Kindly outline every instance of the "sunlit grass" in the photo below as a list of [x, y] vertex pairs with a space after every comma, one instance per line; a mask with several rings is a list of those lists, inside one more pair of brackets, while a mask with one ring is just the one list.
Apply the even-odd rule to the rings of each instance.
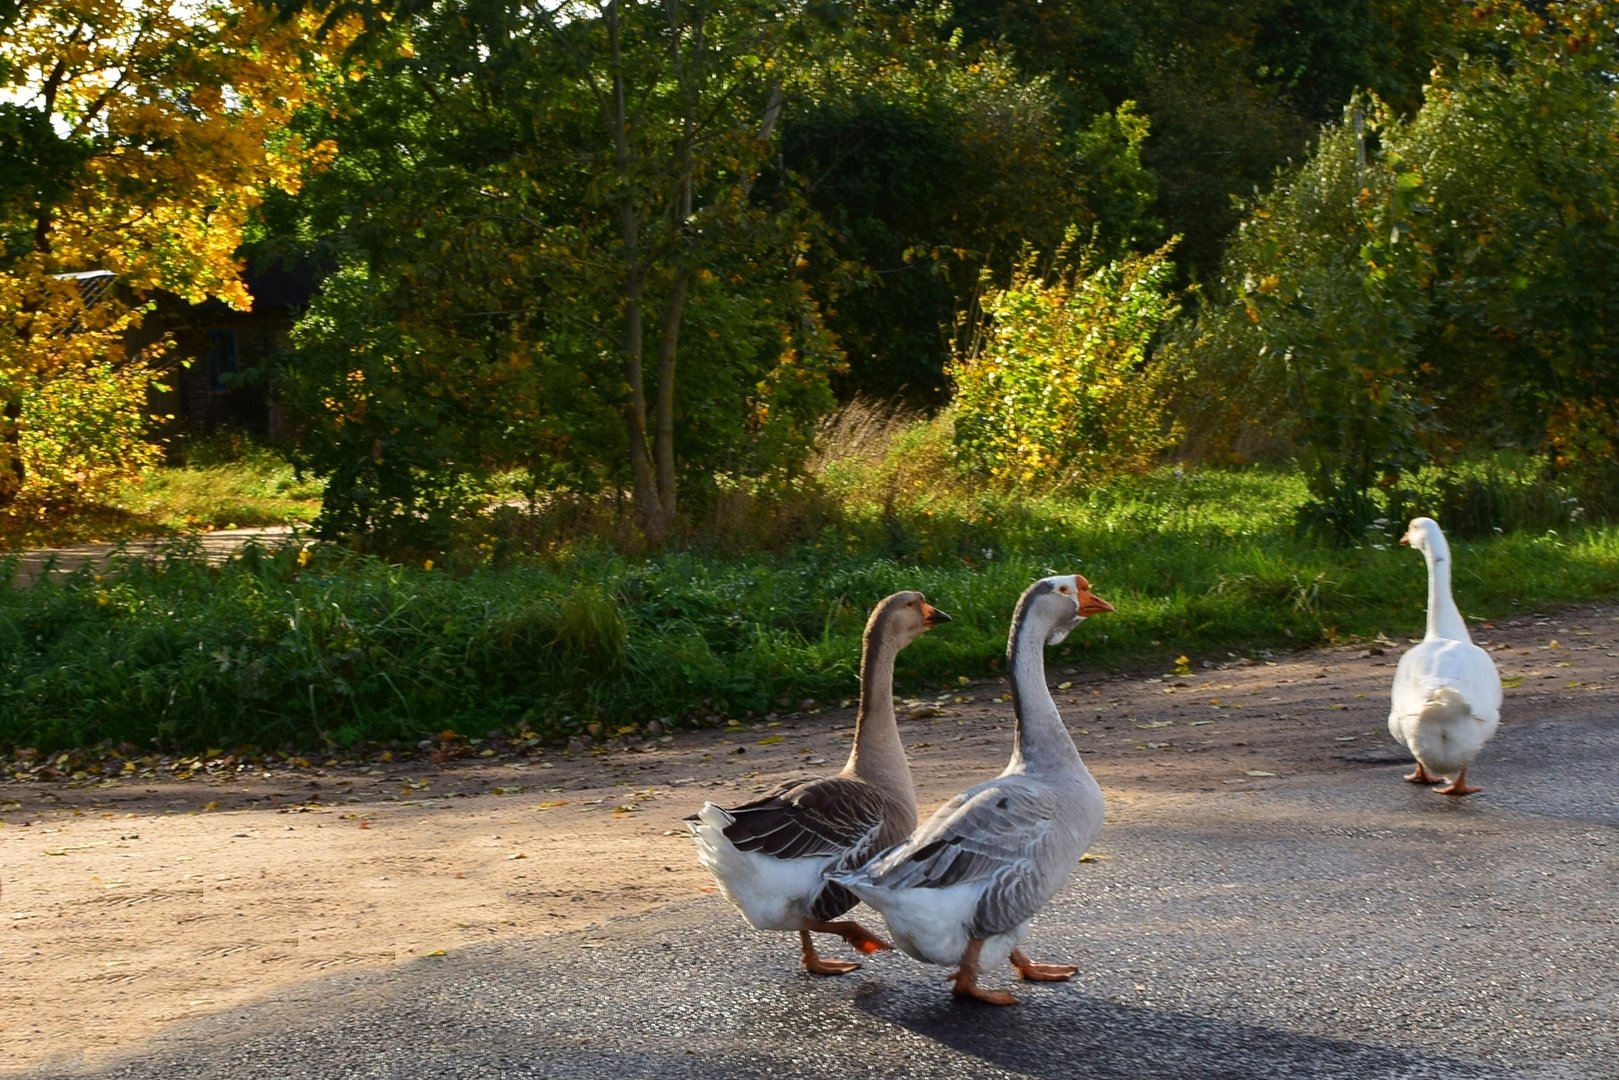
[[[860, 633], [872, 604], [896, 589], [921, 589], [954, 620], [900, 654], [897, 685], [902, 696], [946, 692], [966, 680], [999, 679], [1010, 611], [1030, 580], [1053, 573], [1082, 572], [1118, 610], [1090, 621], [1049, 654], [1052, 666], [1078, 680], [1109, 670], [1168, 672], [1178, 656], [1218, 660], [1338, 641], [1419, 635], [1425, 619], [1424, 560], [1396, 543], [1404, 522], [1383, 522], [1355, 546], [1331, 546], [1294, 527], [1307, 492], [1289, 472], [1172, 467], [1058, 496], [981, 488], [954, 475], [938, 424], [869, 424], [848, 426], [859, 453], [820, 452], [813, 514], [783, 504], [780, 519], [811, 524], [779, 532], [765, 551], [708, 542], [652, 555], [629, 555], [586, 533], [551, 541], [531, 555], [480, 547], [428, 570], [330, 550], [250, 552], [220, 568], [206, 565], [184, 546], [156, 565], [130, 562], [29, 588], [6, 588], [14, 566], [0, 559], [0, 746], [61, 746], [106, 740], [187, 749], [245, 744], [317, 747], [421, 740], [445, 731], [527, 730], [547, 739], [760, 716], [808, 699], [835, 704], [856, 696]], [[1581, 507], [1524, 473], [1496, 467], [1487, 487], [1429, 482], [1440, 522], [1454, 505], [1476, 510], [1474, 536], [1453, 535], [1455, 595], [1464, 614], [1475, 622], [1619, 594], [1619, 527], [1587, 521]], [[273, 521], [315, 494], [274, 465], [196, 461], [155, 483], [152, 511], [220, 525], [253, 523], [244, 493], [259, 493]], [[1497, 533], [1489, 523], [1502, 506], [1529, 522]]]
[[321, 484], [311, 478], [298, 479], [291, 465], [271, 451], [244, 442], [219, 440], [202, 444], [184, 463], [160, 468], [114, 486], [105, 497], [91, 503], [58, 498], [46, 502], [22, 501], [0, 511], [0, 552], [221, 529], [311, 523], [320, 510]]
[[[223, 567], [209, 567], [181, 552], [155, 567], [134, 562], [29, 589], [0, 588], [0, 745], [59, 745], [107, 740], [190, 748], [248, 743], [317, 746], [425, 738], [440, 732], [524, 728], [550, 738], [758, 716], [809, 698], [834, 704], [855, 696], [860, 631], [872, 603], [896, 589], [920, 588], [955, 620], [900, 655], [897, 684], [905, 696], [945, 691], [963, 679], [998, 679], [1011, 607], [1030, 580], [1053, 572], [1083, 572], [1118, 611], [1090, 621], [1051, 652], [1051, 666], [1079, 677], [1107, 670], [1169, 671], [1177, 656], [1217, 659], [1385, 634], [1396, 639], [1421, 633], [1425, 596], [1423, 560], [1382, 535], [1345, 549], [1302, 537], [1291, 525], [1302, 492], [1295, 478], [1275, 473], [1166, 469], [1078, 496], [1021, 499], [1010, 493], [932, 491], [860, 505], [810, 539], [767, 554], [721, 556], [690, 550], [633, 558], [585, 541], [547, 558], [512, 560], [454, 575], [335, 552], [248, 554]], [[1619, 592], [1619, 529], [1575, 521], [1558, 530], [1535, 529], [1454, 542], [1456, 596], [1469, 619], [1484, 620]]]

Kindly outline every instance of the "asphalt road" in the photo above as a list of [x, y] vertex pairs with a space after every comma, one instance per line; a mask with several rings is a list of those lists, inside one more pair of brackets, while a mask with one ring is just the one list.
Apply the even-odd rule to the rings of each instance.
[[542, 1077], [551, 1080], [768, 1077], [1471, 1078], [1619, 1078], [1619, 723], [1608, 695], [1593, 695], [1553, 718], [1501, 729], [1474, 773], [1487, 792], [1459, 802], [1398, 781], [1401, 766], [1385, 759], [1267, 781], [1256, 790], [1178, 795], [1111, 815], [1093, 861], [1037, 923], [1029, 948], [1035, 959], [1075, 961], [1082, 969], [1071, 983], [1013, 987], [1025, 1004], [1004, 1010], [952, 1000], [941, 970], [882, 953], [849, 977], [816, 980], [797, 971], [791, 939], [747, 930], [717, 895], [682, 901], [640, 918], [614, 920], [592, 931], [475, 948], [372, 973], [330, 978], [168, 1033], [99, 1071], [40, 1070], [33, 1077], [180, 1078]]

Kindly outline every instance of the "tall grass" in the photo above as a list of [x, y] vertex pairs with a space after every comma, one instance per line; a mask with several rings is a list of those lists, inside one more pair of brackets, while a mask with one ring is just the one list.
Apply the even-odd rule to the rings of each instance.
[[[1029, 581], [1049, 573], [1082, 571], [1118, 611], [1092, 620], [1052, 652], [1053, 667], [1085, 673], [1116, 669], [1168, 671], [1178, 655], [1200, 658], [1421, 630], [1425, 597], [1423, 560], [1392, 542], [1403, 523], [1386, 523], [1356, 547], [1326, 546], [1292, 526], [1306, 491], [1295, 475], [1168, 468], [1064, 497], [975, 490], [953, 481], [938, 424], [895, 425], [879, 434], [885, 451], [825, 454], [817, 497], [838, 509], [828, 524], [761, 554], [723, 554], [704, 546], [638, 558], [589, 541], [552, 545], [546, 554], [448, 572], [325, 550], [246, 551], [223, 566], [208, 566], [183, 542], [157, 563], [126, 560], [24, 588], [15, 584], [15, 562], [0, 561], [0, 746], [54, 748], [108, 741], [179, 750], [254, 744], [318, 748], [515, 728], [548, 739], [756, 716], [809, 698], [833, 702], [855, 697], [860, 633], [871, 604], [896, 589], [919, 588], [954, 619], [900, 655], [897, 687], [913, 695], [999, 674], [1010, 610]], [[1619, 532], [1551, 499], [1555, 524], [1455, 537], [1455, 590], [1464, 614], [1477, 620], [1569, 601], [1619, 596]]]
[[[0, 744], [49, 748], [111, 740], [140, 746], [335, 745], [526, 727], [548, 738], [759, 714], [805, 697], [831, 702], [855, 695], [859, 635], [870, 604], [899, 588], [921, 588], [956, 620], [901, 654], [898, 686], [911, 694], [997, 673], [1012, 604], [1031, 579], [1051, 572], [1082, 571], [1119, 610], [1089, 623], [1055, 651], [1053, 664], [1088, 671], [1116, 668], [1168, 670], [1176, 655], [1206, 656], [1421, 629], [1424, 593], [1422, 561], [1410, 552], [1379, 543], [1345, 551], [1298, 540], [1283, 526], [1291, 480], [1247, 474], [1166, 474], [1075, 502], [977, 503], [955, 518], [935, 511], [936, 529], [913, 525], [932, 554], [873, 553], [859, 545], [859, 521], [778, 556], [720, 560], [684, 552], [633, 560], [599, 549], [457, 576], [325, 551], [301, 566], [298, 553], [250, 550], [222, 567], [210, 567], [182, 547], [156, 565], [131, 561], [26, 588], [0, 588]], [[1584, 526], [1456, 543], [1456, 592], [1465, 613], [1479, 619], [1567, 600], [1613, 596], [1619, 577], [1619, 530]], [[1245, 493], [1258, 495], [1253, 514], [1232, 512]]]

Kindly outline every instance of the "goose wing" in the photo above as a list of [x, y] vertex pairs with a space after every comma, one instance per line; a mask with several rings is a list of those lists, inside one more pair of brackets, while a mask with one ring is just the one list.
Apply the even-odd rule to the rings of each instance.
[[724, 835], [739, 851], [763, 854], [782, 860], [833, 855], [868, 857], [885, 818], [888, 804], [876, 787], [852, 777], [829, 777], [786, 783], [752, 801], [725, 811], [733, 820], [724, 828]]
[[964, 793], [944, 806], [911, 839], [881, 855], [863, 870], [873, 885], [885, 890], [940, 889], [961, 885], [977, 885], [981, 891], [974, 922], [986, 931], [1006, 930], [1030, 917], [1072, 867], [1055, 865], [1060, 844], [1054, 824], [1064, 810], [1056, 792], [1042, 785], [1003, 778]]
[[1392, 712], [1397, 715], [1414, 715], [1420, 712], [1434, 690], [1440, 687], [1452, 687], [1459, 691], [1475, 714], [1485, 719], [1497, 719], [1502, 701], [1502, 687], [1496, 666], [1488, 653], [1472, 643], [1449, 640], [1430, 639], [1418, 644], [1402, 656], [1397, 667], [1391, 697]]

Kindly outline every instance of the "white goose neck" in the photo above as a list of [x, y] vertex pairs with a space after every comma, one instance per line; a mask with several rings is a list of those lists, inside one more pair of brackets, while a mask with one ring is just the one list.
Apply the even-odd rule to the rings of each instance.
[[1046, 682], [1044, 657], [1045, 643], [1051, 629], [1042, 619], [1032, 618], [1026, 605], [1017, 615], [1009, 638], [1008, 667], [1015, 718], [1014, 745], [1008, 770], [1029, 773], [1065, 772], [1083, 768], [1079, 753], [1062, 719]]
[[1428, 573], [1428, 597], [1426, 638], [1472, 641], [1452, 594], [1451, 581], [1451, 558], [1448, 543], [1441, 535], [1434, 533], [1429, 536], [1424, 552]]
[[877, 624], [869, 630], [863, 642], [860, 675], [860, 699], [855, 722], [854, 742], [843, 774], [857, 777], [885, 791], [892, 796], [915, 807], [914, 785], [898, 730], [893, 698], [894, 663], [901, 646], [882, 624]]

